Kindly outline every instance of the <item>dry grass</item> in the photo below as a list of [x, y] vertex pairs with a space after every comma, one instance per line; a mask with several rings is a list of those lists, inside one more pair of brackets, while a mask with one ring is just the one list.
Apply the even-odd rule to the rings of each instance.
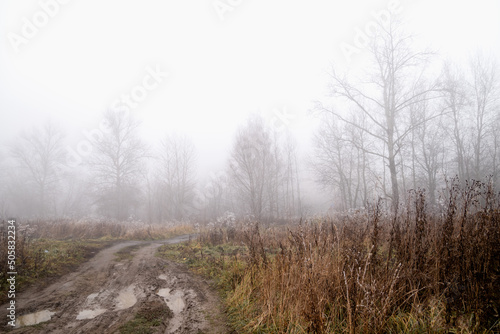
[[[451, 182], [444, 198], [446, 202], [440, 210], [427, 209], [424, 191], [415, 191], [409, 194], [405, 208], [395, 215], [384, 212], [380, 203], [363, 212], [340, 215], [333, 218], [312, 220], [287, 228], [261, 229], [258, 224], [249, 225], [241, 224], [227, 229], [213, 228], [203, 233], [200, 239], [202, 244], [212, 247], [220, 243], [245, 244], [248, 250], [243, 258], [219, 254], [220, 259], [211, 262], [218, 267], [216, 275], [232, 278], [234, 287], [227, 292], [228, 307], [238, 331], [252, 333], [418, 333], [425, 332], [446, 333], [450, 332], [473, 333], [499, 331], [500, 275], [500, 201], [490, 185], [474, 182], [461, 186], [456, 180]], [[246, 263], [245, 271], [237, 263], [242, 261]]]
[[194, 232], [193, 226], [189, 224], [166, 223], [162, 224], [149, 224], [135, 221], [127, 222], [123, 222], [89, 219], [74, 220], [64, 219], [56, 219], [54, 220], [36, 220], [20, 221], [19, 226], [28, 233], [33, 239], [42, 239], [44, 238], [62, 240], [73, 239], [83, 240], [84, 239], [116, 239], [139, 240], [165, 239], [177, 235]]

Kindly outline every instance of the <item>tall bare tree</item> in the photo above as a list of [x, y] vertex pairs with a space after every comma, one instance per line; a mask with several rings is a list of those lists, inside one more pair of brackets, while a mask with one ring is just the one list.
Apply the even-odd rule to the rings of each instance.
[[283, 145], [283, 165], [284, 165], [282, 189], [283, 207], [284, 216], [289, 219], [298, 216], [302, 216], [302, 206], [299, 173], [299, 168], [297, 160], [297, 144], [295, 140], [288, 131], [285, 135], [286, 135]]
[[448, 133], [448, 138], [450, 138], [453, 144], [455, 153], [454, 161], [456, 161], [456, 172], [461, 180], [465, 180], [470, 177], [466, 145], [467, 140], [465, 127], [467, 112], [466, 108], [468, 104], [465, 83], [465, 78], [462, 72], [455, 69], [449, 63], [445, 65], [442, 76], [443, 107], [445, 117], [451, 122], [444, 122], [445, 129]]
[[[364, 132], [358, 128], [363, 126], [362, 120], [355, 120], [351, 117], [351, 121], [359, 125], [359, 127], [355, 127], [349, 124], [338, 122], [338, 120], [326, 117], [323, 121], [321, 126], [315, 137], [315, 159], [312, 165], [316, 175], [317, 181], [323, 185], [333, 189], [337, 189], [339, 193], [339, 197], [335, 202], [335, 210], [345, 210], [361, 206], [366, 205], [370, 191], [368, 188], [370, 173], [369, 160], [370, 158], [366, 152], [370, 148], [370, 144], [366, 140]], [[372, 183], [372, 189], [377, 186]]]
[[168, 218], [180, 220], [186, 218], [190, 208], [192, 208], [194, 197], [194, 191], [196, 184], [196, 173], [195, 169], [196, 157], [196, 153], [194, 145], [187, 137], [171, 135], [165, 138], [161, 143], [158, 175], [160, 179], [164, 199], [163, 205], [166, 210]]
[[499, 81], [497, 73], [497, 66], [493, 60], [478, 54], [470, 62], [469, 67], [461, 70], [454, 69], [450, 63], [446, 64], [444, 69], [442, 86], [445, 117], [451, 121], [443, 126], [452, 142], [455, 156], [451, 159], [455, 162], [456, 170], [449, 170], [450, 174], [455, 172], [462, 181], [473, 178], [479, 180], [496, 173], [495, 148], [495, 140], [496, 136], [495, 129], [499, 106]]
[[229, 174], [234, 188], [235, 188], [244, 212], [252, 214], [255, 218], [259, 219], [270, 215], [272, 207], [270, 193], [269, 191], [274, 188], [276, 182], [276, 159], [271, 130], [265, 124], [262, 118], [257, 116], [252, 116], [248, 121], [246, 125], [240, 129], [236, 136], [229, 162]]
[[413, 128], [411, 142], [411, 158], [412, 164], [411, 168], [413, 183], [413, 189], [422, 188], [427, 189], [429, 196], [429, 203], [436, 206], [437, 197], [437, 193], [439, 181], [444, 181], [439, 179], [439, 173], [443, 171], [445, 156], [446, 158], [446, 136], [441, 123], [441, 119], [437, 119], [432, 122], [422, 122], [422, 120], [428, 118], [429, 110], [432, 106], [427, 101], [423, 101], [412, 106], [412, 122], [417, 123], [421, 123], [421, 126]]
[[472, 108], [472, 124], [474, 124], [472, 132], [473, 160], [472, 167], [473, 173], [473, 177], [478, 180], [483, 179], [487, 176], [486, 174], [491, 173], [491, 169], [486, 167], [491, 167], [490, 156], [486, 155], [490, 137], [492, 136], [493, 126], [495, 119], [495, 115], [498, 114], [500, 98], [499, 97], [500, 90], [496, 63], [492, 60], [478, 54], [471, 62], [471, 80], [470, 84]]
[[22, 189], [28, 190], [19, 199], [26, 201], [29, 193], [36, 193], [35, 203], [36, 209], [33, 213], [41, 217], [45, 217], [48, 213], [55, 214], [56, 191], [61, 178], [65, 155], [62, 144], [64, 137], [61, 131], [50, 122], [39, 128], [34, 128], [31, 133], [26, 133], [19, 136], [11, 149], [11, 156], [14, 160], [18, 174], [16, 175], [22, 178], [21, 184], [12, 188], [13, 192]]
[[[380, 24], [378, 32], [369, 49], [370, 63], [363, 78], [355, 80], [346, 76], [340, 75], [334, 71], [332, 75], [331, 95], [336, 99], [340, 106], [336, 107], [326, 107], [320, 104], [319, 108], [337, 120], [348, 124], [360, 130], [376, 144], [373, 148], [366, 149], [366, 152], [382, 159], [389, 169], [391, 191], [385, 195], [392, 199], [393, 208], [397, 208], [399, 200], [398, 167], [398, 158], [406, 138], [413, 128], [421, 125], [409, 123], [409, 108], [414, 104], [433, 97], [431, 93], [435, 86], [427, 84], [424, 74], [425, 65], [430, 55], [428, 52], [413, 51], [410, 46], [411, 36], [405, 35], [401, 30], [401, 25], [391, 19], [386, 25]], [[354, 119], [349, 117], [349, 113], [361, 114], [366, 118], [366, 122], [362, 125]]]
[[197, 191], [198, 210], [202, 219], [207, 220], [213, 220], [223, 215], [227, 211], [231, 210], [230, 186], [230, 182], [228, 182], [228, 178], [226, 173], [219, 171], [220, 172], [210, 174], [201, 189]]
[[108, 216], [121, 220], [127, 219], [139, 205], [140, 184], [144, 160], [147, 156], [147, 148], [138, 135], [139, 124], [130, 115], [120, 112], [110, 110], [103, 115], [108, 126], [108, 131], [98, 138], [93, 139], [93, 153], [88, 163], [93, 176], [95, 191], [96, 204], [100, 212]]

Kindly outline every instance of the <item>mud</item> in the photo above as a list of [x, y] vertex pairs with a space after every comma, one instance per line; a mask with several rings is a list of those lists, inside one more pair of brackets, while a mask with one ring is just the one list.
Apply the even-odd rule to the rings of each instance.
[[[40, 291], [34, 286], [24, 292], [16, 295], [16, 314], [18, 322], [15, 330], [9, 327], [6, 320], [0, 326], [0, 332], [17, 333], [120, 333], [138, 317], [147, 318], [152, 333], [173, 333], [177, 334], [194, 333], [231, 333], [225, 322], [224, 314], [217, 296], [205, 280], [189, 272], [184, 266], [155, 257], [156, 249], [164, 244], [186, 241], [190, 236], [183, 236], [164, 241], [152, 242], [129, 241], [117, 244], [101, 251], [75, 271], [56, 280], [50, 285]], [[129, 246], [131, 250], [130, 256], [118, 257], [114, 254]], [[0, 307], [0, 320], [7, 319], [7, 304]]]

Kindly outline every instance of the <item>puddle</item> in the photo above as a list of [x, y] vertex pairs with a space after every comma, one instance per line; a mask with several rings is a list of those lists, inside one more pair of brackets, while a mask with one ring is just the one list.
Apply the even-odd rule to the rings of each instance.
[[92, 293], [94, 294], [90, 294], [87, 298], [87, 302], [91, 302], [100, 294], [98, 293]]
[[182, 299], [183, 295], [184, 295], [182, 291], [175, 291], [171, 294], [171, 289], [167, 288], [163, 288], [158, 291], [157, 295], [163, 297], [167, 305], [174, 315], [170, 322], [170, 332], [175, 332], [181, 325], [181, 317], [178, 316], [183, 310], [185, 306], [184, 300]]
[[160, 289], [157, 294], [158, 295], [162, 297], [166, 298], [170, 296], [170, 289], [168, 288], [162, 288], [164, 289]]
[[162, 274], [158, 277], [158, 278], [162, 280], [167, 280], [168, 278], [166, 275]]
[[79, 313], [76, 318], [78, 320], [92, 319], [106, 312], [108, 310], [104, 309], [98, 309], [94, 310], [84, 310], [80, 312]]
[[182, 300], [183, 295], [184, 295], [182, 291], [176, 291], [173, 293], [171, 293], [169, 288], [159, 289], [158, 295], [164, 298], [167, 305], [172, 311], [175, 315], [179, 313], [184, 309], [185, 305], [183, 298]]
[[56, 312], [51, 312], [48, 310], [38, 312], [21, 316], [17, 318], [16, 323], [16, 327], [19, 327], [35, 325], [44, 322], [51, 320], [52, 315], [56, 314], [54, 313]]
[[123, 290], [121, 290], [116, 300], [117, 301], [116, 310], [121, 310], [129, 308], [133, 306], [137, 301], [137, 299], [134, 293], [134, 291], [135, 285], [130, 285], [129, 287]]

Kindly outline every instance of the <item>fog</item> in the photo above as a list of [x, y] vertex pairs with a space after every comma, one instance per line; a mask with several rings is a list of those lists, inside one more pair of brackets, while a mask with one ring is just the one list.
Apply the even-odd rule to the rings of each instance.
[[[3, 1], [0, 5], [0, 125], [0, 216], [5, 217], [99, 217], [157, 222], [176, 220], [212, 220], [227, 213], [264, 219], [298, 218], [315, 214], [360, 208], [382, 197], [390, 207], [400, 204], [410, 189], [426, 188], [432, 205], [439, 205], [439, 190], [446, 186], [446, 180], [458, 175], [463, 182], [472, 179], [498, 184], [500, 156], [500, 76], [498, 58], [500, 54], [500, 4], [496, 1], [417, 1], [321, 1], [307, 2], [211, 0], [197, 3], [157, 1]], [[386, 56], [395, 49], [396, 59]]]

